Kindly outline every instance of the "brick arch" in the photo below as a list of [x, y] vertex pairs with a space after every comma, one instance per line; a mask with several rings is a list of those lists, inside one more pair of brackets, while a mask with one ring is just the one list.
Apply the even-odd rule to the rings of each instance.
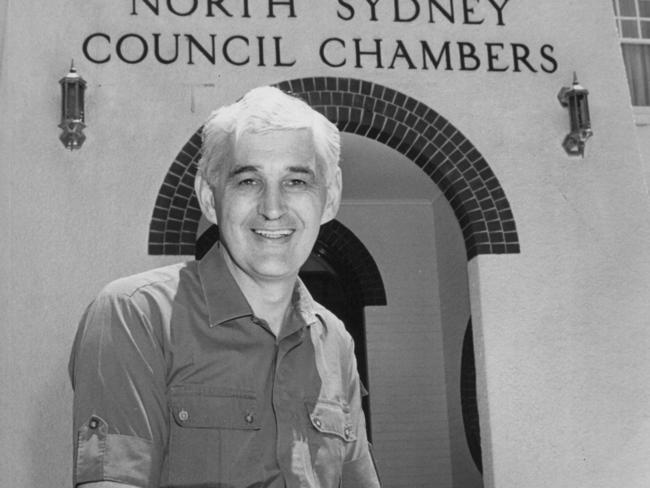
[[[478, 150], [453, 124], [426, 105], [398, 91], [372, 82], [349, 78], [315, 77], [284, 81], [276, 85], [301, 97], [336, 124], [341, 131], [361, 135], [387, 145], [409, 158], [437, 185], [451, 205], [462, 230], [468, 260], [480, 254], [519, 253], [520, 249], [514, 217], [504, 191], [490, 167]], [[149, 254], [193, 254], [200, 212], [193, 190], [193, 180], [200, 153], [200, 128], [185, 145], [172, 164], [159, 192], [150, 227]]]

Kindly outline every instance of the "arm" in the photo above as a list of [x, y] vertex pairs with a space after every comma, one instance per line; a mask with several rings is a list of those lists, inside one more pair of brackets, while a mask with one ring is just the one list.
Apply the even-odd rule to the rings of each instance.
[[74, 393], [74, 485], [93, 486], [94, 482], [102, 482], [94, 488], [114, 486], [121, 488], [132, 486], [140, 488], [157, 487], [163, 448], [167, 437], [167, 414], [165, 392], [165, 365], [159, 338], [146, 313], [142, 311], [134, 297], [109, 285], [88, 308], [81, 321], [73, 347], [70, 363], [70, 372]]

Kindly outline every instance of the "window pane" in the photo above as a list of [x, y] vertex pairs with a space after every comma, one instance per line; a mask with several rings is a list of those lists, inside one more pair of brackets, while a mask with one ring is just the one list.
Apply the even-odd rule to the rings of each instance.
[[620, 15], [623, 16], [633, 16], [633, 17], [637, 15], [636, 9], [635, 0], [620, 0]]
[[639, 0], [639, 4], [640, 16], [650, 18], [650, 0]]
[[642, 21], [641, 24], [641, 37], [645, 39], [650, 39], [650, 21]]
[[650, 44], [623, 44], [622, 46], [624, 59], [631, 97], [632, 105], [637, 106], [650, 106]]
[[637, 21], [635, 20], [621, 20], [622, 32], [622, 37], [627, 38], [637, 38], [639, 37]]

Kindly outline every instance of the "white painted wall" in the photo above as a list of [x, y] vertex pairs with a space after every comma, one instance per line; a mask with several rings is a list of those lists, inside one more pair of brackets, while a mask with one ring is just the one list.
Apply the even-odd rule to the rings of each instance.
[[469, 293], [466, 255], [461, 231], [451, 207], [442, 196], [433, 201], [438, 288], [440, 307], [441, 326], [443, 335], [448, 413], [448, 420], [453, 484], [454, 488], [483, 488], [482, 477], [471, 457], [466, 439], [462, 413], [460, 384], [463, 341], [470, 315]]
[[[647, 118], [648, 123], [645, 123], [645, 118], [643, 123], [637, 122], [637, 138], [640, 150], [641, 158], [643, 164], [646, 183], [650, 182], [650, 115]], [[650, 113], [650, 107], [647, 111]]]
[[434, 215], [430, 202], [389, 203], [385, 202], [344, 202], [338, 219], [362, 240], [375, 260], [384, 281], [388, 305], [384, 307], [367, 307], [366, 312], [366, 326], [374, 449], [384, 483], [388, 487], [402, 488], [452, 487], [452, 480], [445, 375], [445, 360], [438, 291], [437, 264], [433, 222]]

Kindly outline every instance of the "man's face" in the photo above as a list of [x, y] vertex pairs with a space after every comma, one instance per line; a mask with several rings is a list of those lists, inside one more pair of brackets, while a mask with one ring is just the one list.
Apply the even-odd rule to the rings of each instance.
[[311, 252], [319, 231], [320, 224], [332, 218], [335, 212], [328, 203], [328, 195], [324, 173], [324, 168], [320, 168], [316, 160], [313, 139], [310, 129], [295, 130], [279, 130], [262, 133], [244, 133], [238, 140], [233, 160], [220, 168], [218, 180], [213, 190], [215, 216], [220, 229], [221, 239], [235, 273], [241, 272], [257, 281], [261, 280], [294, 279]]

